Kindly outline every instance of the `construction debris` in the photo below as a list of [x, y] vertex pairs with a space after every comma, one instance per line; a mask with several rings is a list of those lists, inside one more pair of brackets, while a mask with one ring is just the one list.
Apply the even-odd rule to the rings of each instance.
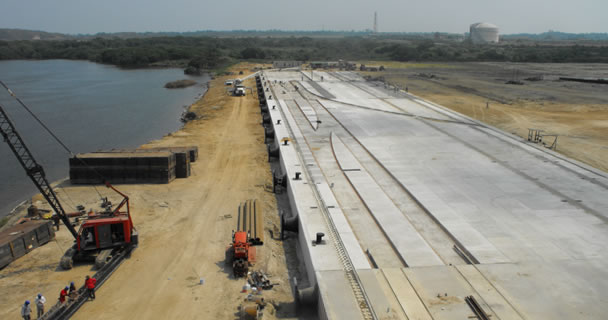
[[[528, 136], [527, 140], [530, 142], [536, 143], [540, 143], [547, 148], [555, 150], [557, 149], [557, 143], [558, 135], [556, 134], [545, 134], [544, 135], [543, 130], [531, 128], [529, 128], [528, 131]], [[554, 138], [552, 142], [548, 143], [542, 140], [546, 137], [550, 137]]]
[[272, 284], [269, 279], [267, 275], [260, 271], [254, 271], [249, 274], [248, 281], [252, 288], [253, 287], [264, 290], [269, 290], [273, 288], [273, 287], [278, 284]]
[[245, 320], [246, 319], [263, 319], [264, 309], [267, 305], [264, 299], [255, 288], [252, 288], [252, 293], [248, 295], [244, 301], [239, 307], [239, 319]]

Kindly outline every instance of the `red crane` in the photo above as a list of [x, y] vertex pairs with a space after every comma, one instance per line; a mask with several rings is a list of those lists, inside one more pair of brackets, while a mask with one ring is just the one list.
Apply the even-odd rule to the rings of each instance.
[[[34, 184], [75, 239], [73, 246], [67, 250], [60, 262], [60, 266], [65, 269], [71, 269], [74, 261], [94, 261], [98, 269], [111, 259], [116, 252], [123, 249], [131, 249], [138, 244], [138, 234], [133, 225], [130, 214], [129, 201], [128, 197], [114, 188], [110, 183], [106, 182], [106, 186], [116, 192], [123, 197], [122, 201], [114, 208], [90, 216], [80, 227], [79, 232], [74, 228], [54, 191], [47, 180], [42, 166], [38, 164], [20, 136], [5, 111], [0, 104], [0, 133]], [[40, 122], [24, 103], [17, 97], [13, 93], [4, 83], [0, 82], [17, 101]], [[67, 149], [49, 129], [41, 123], [45, 129]]]

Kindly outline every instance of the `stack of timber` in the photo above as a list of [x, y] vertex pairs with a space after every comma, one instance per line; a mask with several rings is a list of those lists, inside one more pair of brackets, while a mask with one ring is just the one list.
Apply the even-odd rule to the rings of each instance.
[[130, 183], [168, 183], [175, 179], [176, 175], [176, 155], [171, 152], [166, 151], [162, 152], [103, 152], [79, 154], [69, 160], [70, 168], [70, 181], [74, 184], [101, 184], [105, 178], [113, 184]]
[[42, 220], [31, 220], [11, 227], [1, 232], [0, 233], [0, 268], [5, 267], [13, 261], [19, 258], [38, 247], [54, 239], [55, 234], [50, 221]]
[[237, 227], [237, 231], [245, 231], [249, 233], [249, 238], [252, 245], [263, 245], [264, 241], [264, 221], [263, 210], [258, 210], [257, 201], [249, 199], [239, 205]]

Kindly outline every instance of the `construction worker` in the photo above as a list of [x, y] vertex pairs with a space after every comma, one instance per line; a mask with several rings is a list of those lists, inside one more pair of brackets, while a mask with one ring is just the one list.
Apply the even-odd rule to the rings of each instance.
[[21, 316], [26, 320], [30, 320], [31, 318], [30, 314], [31, 314], [30, 300], [26, 300], [24, 304], [21, 309]]
[[73, 294], [72, 293], [72, 292], [76, 292], [77, 288], [76, 290], [75, 283], [73, 282], [70, 283], [69, 291], [69, 295]]
[[71, 282], [70, 284], [68, 296], [68, 301], [71, 302], [75, 300], [78, 294], [77, 290], [75, 286], [74, 282]]
[[88, 294], [91, 299], [94, 300], [95, 298], [95, 289], [96, 279], [87, 275], [85, 279], [85, 286]]
[[68, 296], [69, 287], [66, 286], [65, 288], [61, 290], [59, 298], [59, 300], [61, 303], [65, 303], [66, 299], [66, 296]]
[[38, 293], [35, 303], [37, 308], [37, 318], [41, 318], [44, 313], [44, 305], [46, 302], [46, 298], [40, 293]]
[[54, 223], [54, 225], [57, 231], [59, 230], [60, 224], [60, 219], [58, 215], [56, 214], [55, 213], [52, 217], [52, 219]]

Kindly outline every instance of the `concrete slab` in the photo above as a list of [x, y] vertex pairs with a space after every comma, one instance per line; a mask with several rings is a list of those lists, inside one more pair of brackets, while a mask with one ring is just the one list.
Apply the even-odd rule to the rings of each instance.
[[305, 116], [312, 128], [315, 130], [318, 128], [318, 119], [317, 114], [315, 110], [310, 104], [307, 100], [300, 98], [296, 98], [294, 101], [301, 111]]
[[[388, 114], [362, 110], [340, 108], [334, 104], [329, 103], [329, 109], [385, 168], [389, 170], [402, 184], [462, 245], [468, 251], [479, 261], [485, 263], [497, 263], [510, 261], [501, 252], [478, 231], [474, 228], [442, 198], [435, 188], [442, 190], [446, 189], [445, 178], [451, 176], [458, 178], [466, 177], [471, 168], [463, 163], [459, 168], [469, 168], [456, 176], [450, 166], [455, 161], [469, 160], [472, 156], [459, 153], [455, 147], [452, 156], [452, 150], [445, 150], [446, 143], [442, 137], [428, 130], [426, 126], [418, 120], [402, 117], [395, 117]], [[430, 171], [427, 165], [431, 165], [434, 170], [435, 165], [441, 165], [442, 179]], [[423, 162], [441, 157], [446, 157], [441, 163]], [[382, 123], [382, 126], [365, 126], [364, 123], [368, 121], [372, 123]], [[418, 143], [422, 143], [420, 147], [433, 150], [425, 153], [418, 147]], [[436, 182], [429, 181], [428, 177], [437, 177]], [[404, 136], [410, 136], [407, 140], [399, 139]], [[460, 191], [456, 189], [450, 188], [449, 190]], [[397, 136], [396, 132], [402, 133]]]
[[607, 260], [567, 260], [556, 263], [533, 262], [513, 264], [481, 265], [477, 266], [486, 279], [490, 279], [493, 285], [503, 296], [507, 298], [523, 317], [527, 319], [604, 319], [608, 311], [605, 294], [608, 283], [608, 273], [605, 268]]
[[447, 108], [442, 108], [439, 106], [435, 104], [425, 100], [418, 98], [414, 98], [413, 101], [428, 108], [437, 112], [443, 114], [449, 118], [473, 124], [478, 123], [465, 116], [451, 110]]
[[[316, 204], [326, 208], [328, 203], [335, 208], [336, 201], [328, 185], [320, 171], [303, 135], [292, 114], [285, 104], [281, 104], [281, 110], [294, 138], [294, 145], [297, 150], [304, 159], [302, 166], [297, 168], [298, 172], [311, 171], [311, 164], [316, 170], [316, 174], [311, 174], [313, 179], [310, 183], [310, 188], [315, 188], [317, 193], [321, 198], [321, 203]], [[338, 217], [338, 225], [335, 220], [331, 220], [335, 225], [341, 227], [338, 231], [345, 236], [340, 241], [345, 244], [349, 257], [354, 265], [363, 268], [370, 268], [369, 264], [361, 248], [356, 240], [352, 235], [352, 229], [349, 228], [340, 209], [334, 211]], [[322, 232], [329, 236], [330, 233], [325, 226], [320, 225], [315, 225], [318, 231], [313, 231], [313, 233]], [[308, 191], [309, 195], [315, 198], [315, 191]], [[295, 171], [288, 173], [288, 176], [295, 176]], [[318, 211], [320, 216], [325, 213]], [[333, 219], [334, 217], [330, 215], [329, 218]]]
[[351, 153], [342, 142], [339, 137], [332, 135], [332, 144], [336, 158], [341, 168], [365, 204], [402, 258], [408, 266], [420, 266], [443, 265], [441, 260], [389, 198]]
[[307, 81], [309, 82], [301, 82], [300, 84], [306, 89], [321, 97], [328, 99], [334, 99], [336, 98], [331, 92], [327, 90], [316, 82], [312, 81]]
[[[361, 166], [395, 206], [405, 212], [415, 228], [435, 251], [455, 262], [459, 258], [447, 252], [454, 241], [481, 264], [472, 266], [411, 268], [404, 270], [404, 280], [393, 276], [378, 284], [385, 293], [388, 285], [394, 291], [395, 283], [408, 282], [435, 319], [460, 319], [473, 315], [462, 299], [472, 293], [497, 318], [556, 319], [602, 319], [607, 311], [602, 296], [608, 289], [607, 275], [608, 255], [604, 244], [608, 242], [608, 175], [571, 159], [527, 143], [516, 137], [409, 94], [401, 98], [363, 81], [353, 73], [336, 73], [316, 84], [343, 102], [323, 99], [312, 85], [304, 83], [306, 91], [297, 96], [285, 85], [285, 100], [305, 99], [323, 121], [314, 131], [305, 115], [300, 110], [293, 120], [301, 130], [297, 135], [278, 131], [299, 141], [294, 151], [300, 164], [289, 167], [290, 172], [306, 169], [310, 176], [306, 181], [294, 184], [294, 200], [301, 210], [310, 210], [310, 224], [314, 227], [322, 221], [307, 205], [307, 198], [299, 195], [309, 184], [325, 183], [323, 194], [333, 194], [335, 202], [325, 199], [328, 211], [346, 241], [348, 250], [361, 251], [362, 243], [385, 264], [391, 263], [392, 252], [384, 250], [388, 236], [370, 227], [369, 213], [356, 198], [355, 188], [343, 186], [346, 177], [354, 178]], [[344, 142], [358, 159], [359, 163], [344, 161], [344, 168], [351, 169], [345, 176], [327, 154], [330, 131], [340, 132]], [[303, 74], [277, 75], [282, 81], [301, 80]], [[307, 268], [328, 268], [324, 261], [307, 264]], [[394, 307], [399, 295], [385, 297]], [[405, 115], [399, 109], [420, 114], [418, 118]], [[308, 241], [313, 233], [309, 229], [300, 242]], [[447, 291], [449, 299], [435, 296], [443, 290]], [[412, 200], [402, 202], [403, 189]], [[428, 120], [423, 117], [437, 113], [437, 120]], [[311, 252], [312, 259], [326, 252]], [[431, 236], [437, 230], [443, 230], [440, 237]]]
[[364, 319], [357, 304], [351, 288], [345, 276], [344, 272], [340, 271], [323, 271], [317, 272], [317, 276], [322, 305], [323, 313], [319, 315], [321, 319], [342, 319], [346, 320], [357, 319]]
[[473, 288], [476, 292], [491, 309], [498, 318], [499, 319], [524, 319], [505, 297], [481, 274], [475, 266], [471, 265], [454, 266]]
[[474, 291], [454, 267], [448, 266], [442, 267], [430, 267], [401, 269], [411, 283], [417, 294], [434, 319], [466, 319], [473, 315], [472, 311], [465, 301], [466, 296], [473, 295], [484, 310], [494, 318], [496, 315], [491, 311], [489, 307]]
[[386, 278], [395, 296], [398, 300], [402, 309], [409, 319], [429, 320], [433, 319], [428, 310], [403, 272], [399, 269], [393, 268], [382, 269], [382, 272]]
[[[380, 99], [350, 83], [346, 82], [315, 82], [315, 85], [320, 87], [325, 91], [331, 94], [335, 98], [328, 98], [333, 101], [362, 107], [380, 111], [385, 111], [398, 113], [402, 113], [402, 111], [391, 104], [387, 103], [381, 99]], [[320, 89], [316, 87], [316, 91], [320, 92]]]
[[449, 117], [442, 113], [416, 102], [412, 100], [400, 98], [400, 99], [393, 98], [386, 100], [390, 103], [407, 113], [417, 116], [425, 117], [434, 118], [442, 120], [452, 120], [453, 118]]
[[[346, 279], [345, 268], [352, 268], [347, 264], [352, 262], [352, 266], [369, 267], [365, 257], [354, 236], [343, 219], [337, 221], [341, 231], [334, 232], [336, 227], [333, 217], [328, 212], [320, 192], [316, 189], [317, 183], [321, 183], [322, 176], [318, 167], [315, 168], [314, 159], [285, 101], [273, 99], [268, 101], [270, 116], [275, 129], [276, 141], [288, 137], [291, 142], [280, 145], [282, 171], [288, 176], [288, 183], [287, 190], [293, 213], [297, 214], [299, 218], [299, 244], [309, 280], [319, 286], [320, 306], [319, 310], [321, 318], [336, 319], [356, 319], [361, 318], [361, 307], [353, 293], [353, 284]], [[318, 232], [322, 232], [328, 235], [324, 244], [313, 245], [312, 241]], [[296, 171], [302, 173], [301, 179], [289, 178], [295, 176]], [[289, 90], [281, 91], [281, 95], [289, 95]], [[283, 125], [275, 125], [280, 118]], [[273, 88], [268, 94], [276, 94]], [[338, 216], [340, 212], [334, 212], [333, 216]], [[353, 260], [349, 259], [350, 253], [354, 256]], [[330, 191], [327, 197], [332, 196]], [[344, 308], [349, 309], [344, 313]]]
[[358, 270], [357, 273], [365, 289], [366, 294], [369, 298], [376, 315], [378, 319], [392, 320], [393, 319], [404, 319], [403, 313], [399, 309], [394, 309], [378, 281], [376, 274], [380, 271], [377, 269], [372, 269], [368, 270]]
[[381, 269], [373, 269], [371, 270], [374, 274], [378, 285], [381, 289], [389, 304], [390, 310], [386, 310], [394, 314], [393, 319], [408, 319], [401, 305], [391, 287], [387, 279], [384, 275]]

